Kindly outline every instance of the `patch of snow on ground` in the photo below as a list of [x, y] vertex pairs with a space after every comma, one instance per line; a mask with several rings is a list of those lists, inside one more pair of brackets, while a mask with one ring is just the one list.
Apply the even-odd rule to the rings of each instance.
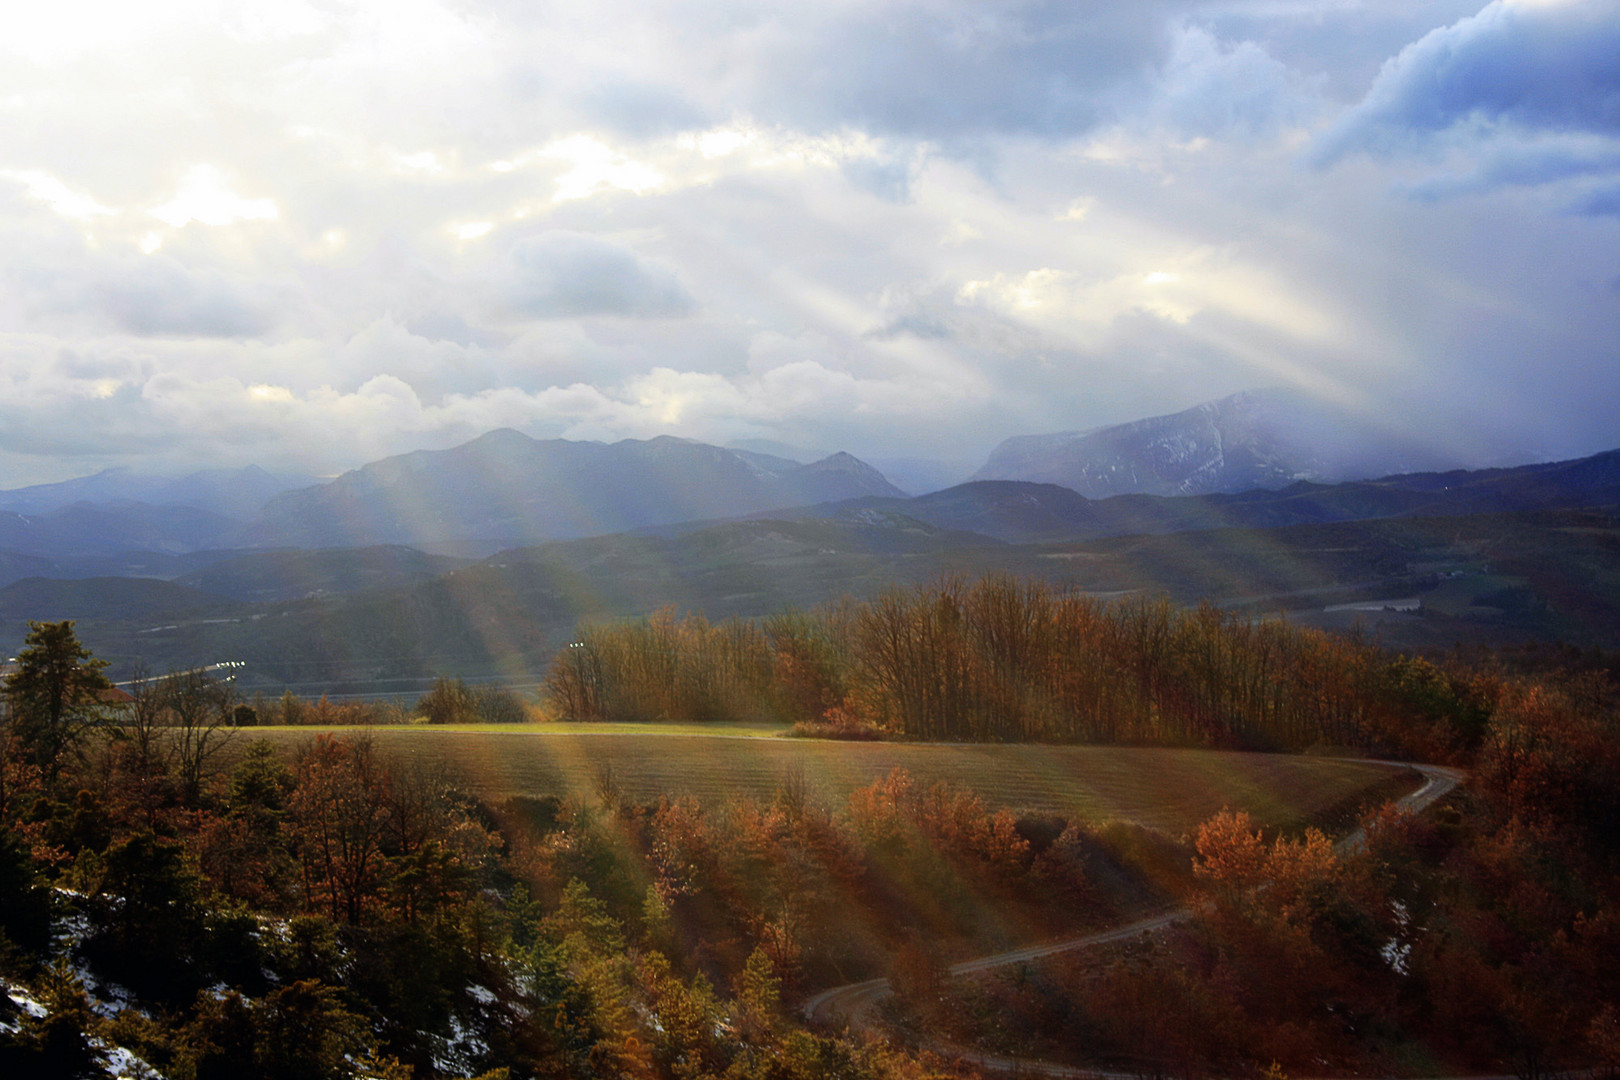
[[104, 1018], [114, 1018], [126, 1010], [134, 1010], [142, 1015], [148, 1015], [136, 1006], [134, 993], [119, 984], [99, 979], [82, 959], [75, 957], [71, 962], [70, 969], [84, 990], [92, 1011]]
[[[70, 967], [75, 977], [84, 989], [92, 1009], [98, 1015], [105, 1018], [115, 1017], [125, 1010], [134, 1008], [135, 994], [123, 986], [98, 978], [82, 958], [82, 947], [91, 935], [90, 919], [82, 912], [77, 912], [56, 921], [55, 936], [58, 950], [70, 957]], [[57, 892], [71, 896], [81, 895], [58, 886]]]
[[39, 1019], [49, 1014], [47, 1008], [22, 987], [7, 985], [6, 990], [8, 997], [20, 1010], [31, 1018]]
[[[32, 1019], [39, 1019], [48, 1015], [48, 1009], [24, 988], [8, 982], [1, 983], [8, 998], [21, 1013]], [[0, 1033], [13, 1034], [21, 1030], [22, 1025], [0, 1021]]]
[[136, 1054], [121, 1046], [114, 1046], [107, 1048], [99, 1044], [99, 1040], [92, 1040], [102, 1058], [104, 1069], [108, 1077], [118, 1080], [164, 1080], [162, 1075]]
[[[122, 1046], [110, 1045], [98, 1037], [90, 1036], [88, 1041], [106, 1075], [112, 1080], [164, 1080], [164, 1076], [136, 1054]], [[49, 1009], [34, 997], [26, 988], [7, 982], [0, 984], [9, 1000], [26, 1016], [33, 1019], [42, 1019], [49, 1015]], [[0, 1022], [0, 1031], [8, 1034], [20, 1031], [22, 1025]]]
[[434, 1067], [441, 1072], [453, 1075], [468, 1075], [476, 1068], [476, 1063], [488, 1054], [489, 1047], [473, 1030], [463, 1025], [460, 1017], [452, 1013], [450, 1020], [451, 1033], [448, 1038], [434, 1038], [438, 1046], [432, 1057]]

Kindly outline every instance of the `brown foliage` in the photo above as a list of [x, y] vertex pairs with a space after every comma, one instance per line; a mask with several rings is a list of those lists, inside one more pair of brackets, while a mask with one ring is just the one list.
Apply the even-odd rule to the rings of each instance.
[[811, 735], [879, 729], [900, 737], [930, 739], [1088, 741], [1296, 750], [1324, 744], [1448, 761], [1467, 751], [1479, 737], [1483, 714], [1466, 678], [1420, 660], [1387, 656], [1367, 641], [1324, 634], [1276, 621], [1255, 621], [1205, 605], [1183, 610], [1158, 597], [1103, 603], [1044, 585], [993, 576], [972, 584], [952, 578], [932, 587], [892, 591], [838, 608], [777, 616], [760, 625], [738, 620], [717, 624], [663, 610], [643, 622], [590, 628], [556, 657], [545, 685], [553, 710], [564, 718], [686, 721], [767, 719], [802, 725]]

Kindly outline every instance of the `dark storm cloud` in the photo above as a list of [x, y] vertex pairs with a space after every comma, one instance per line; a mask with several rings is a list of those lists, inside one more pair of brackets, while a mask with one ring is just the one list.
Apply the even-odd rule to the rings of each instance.
[[695, 303], [671, 270], [630, 250], [586, 234], [555, 230], [519, 241], [511, 249], [512, 274], [508, 284], [511, 305], [516, 311], [545, 319], [600, 315], [654, 318], [678, 317], [691, 313]]
[[1476, 15], [1425, 35], [1386, 63], [1363, 101], [1337, 124], [1315, 147], [1316, 161], [1327, 165], [1351, 152], [1406, 150], [1426, 137], [1468, 124], [1507, 125], [1528, 130], [1620, 136], [1620, 4], [1610, 0], [1578, 0], [1572, 3], [1531, 5], [1496, 1]]

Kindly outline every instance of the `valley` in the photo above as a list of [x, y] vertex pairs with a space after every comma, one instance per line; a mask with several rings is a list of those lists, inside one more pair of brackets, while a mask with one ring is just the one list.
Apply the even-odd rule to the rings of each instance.
[[[243, 686], [314, 693], [417, 692], [437, 672], [532, 684], [582, 623], [639, 617], [665, 607], [723, 617], [756, 618], [958, 576], [1005, 573], [1104, 598], [1161, 592], [1182, 604], [1208, 599], [1229, 610], [1344, 631], [1358, 623], [1393, 647], [1416, 649], [1540, 640], [1612, 647], [1620, 643], [1620, 521], [1604, 510], [1409, 518], [1111, 537], [1089, 541], [1008, 543], [980, 534], [950, 532], [893, 514], [728, 523], [662, 536], [631, 535], [549, 543], [470, 562], [399, 549], [241, 554], [176, 578], [25, 579], [0, 588], [0, 633], [19, 637], [28, 619], [76, 618], [86, 638], [123, 673], [140, 659], [159, 670], [227, 659], [246, 660]], [[1419, 601], [1397, 612], [1364, 605], [1393, 597]]]

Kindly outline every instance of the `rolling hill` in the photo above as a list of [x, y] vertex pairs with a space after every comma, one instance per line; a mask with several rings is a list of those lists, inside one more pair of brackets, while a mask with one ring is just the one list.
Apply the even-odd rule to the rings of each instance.
[[245, 602], [262, 603], [420, 584], [473, 561], [427, 554], [412, 548], [397, 545], [380, 547], [235, 553], [174, 579], [180, 585]]
[[204, 510], [186, 506], [159, 506], [143, 503], [116, 503], [96, 504], [80, 502], [36, 516], [0, 510], [0, 553], [41, 558], [52, 562], [75, 558], [118, 555], [125, 552], [144, 551], [171, 555], [227, 546], [241, 523]]

